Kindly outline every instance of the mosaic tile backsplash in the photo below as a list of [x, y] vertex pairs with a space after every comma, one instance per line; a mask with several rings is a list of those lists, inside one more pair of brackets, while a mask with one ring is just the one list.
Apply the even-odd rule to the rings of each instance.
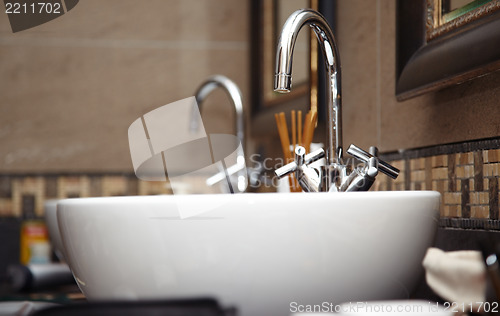
[[[380, 175], [372, 190], [434, 190], [442, 193], [441, 218], [440, 225], [446, 227], [500, 230], [499, 210], [500, 148], [500, 139], [491, 141], [450, 145], [408, 151], [401, 153], [387, 155], [383, 157], [402, 171], [396, 181]], [[10, 217], [43, 216], [43, 207], [45, 200], [73, 197], [139, 195], [167, 194], [172, 192], [164, 182], [149, 182], [138, 180], [133, 174], [113, 175], [78, 174], [52, 175], [10, 175], [2, 174], [0, 178], [0, 217]]]
[[44, 201], [52, 199], [72, 198], [79, 197], [119, 196], [130, 195], [146, 195], [169, 194], [171, 191], [165, 182], [151, 182], [138, 180], [134, 175], [90, 175], [81, 174], [77, 175], [0, 175], [0, 216], [7, 217], [40, 217], [44, 215]]
[[[460, 228], [495, 229], [500, 231], [499, 209], [500, 149], [500, 142], [496, 139], [473, 143], [453, 144], [411, 151], [407, 153], [396, 154], [391, 156], [403, 156], [398, 159], [388, 157], [393, 165], [401, 170], [400, 176], [394, 181], [386, 177], [385, 181], [376, 182], [375, 190], [434, 190], [442, 193], [441, 208], [441, 226]], [[490, 149], [480, 149], [485, 147]]]
[[499, 219], [498, 204], [499, 194], [498, 190], [499, 184], [500, 149], [473, 152], [452, 154], [395, 161], [391, 163], [401, 170], [401, 174], [396, 181], [379, 182], [376, 190], [434, 190], [442, 193], [441, 217], [459, 217], [468, 218]]

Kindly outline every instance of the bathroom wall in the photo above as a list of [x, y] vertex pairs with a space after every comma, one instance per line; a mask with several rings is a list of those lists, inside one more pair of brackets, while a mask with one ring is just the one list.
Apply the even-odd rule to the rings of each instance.
[[395, 99], [396, 47], [396, 0], [355, 0], [353, 1], [338, 1], [337, 21], [338, 25], [337, 34], [342, 65], [345, 144], [353, 142], [364, 147], [376, 144], [382, 152], [386, 152], [444, 144], [468, 141], [500, 136], [500, 108], [498, 104], [500, 93], [500, 71], [435, 93], [430, 93], [400, 103]]
[[[130, 0], [81, 0], [76, 7], [57, 19], [28, 30], [12, 33], [6, 13], [0, 15], [0, 93], [2, 97], [0, 109], [0, 173], [93, 172], [132, 172], [132, 166], [128, 150], [127, 129], [132, 122], [143, 114], [162, 105], [193, 95], [197, 87], [207, 76], [218, 73], [231, 77], [241, 88], [246, 99], [248, 95], [248, 10], [246, 1], [215, 0], [154, 0], [145, 2]], [[211, 132], [232, 132], [232, 113], [224, 94], [217, 90], [205, 105], [207, 129]]]
[[430, 189], [440, 191], [443, 195], [441, 211], [441, 226], [448, 227], [500, 229], [498, 222], [498, 196], [500, 132], [500, 71], [459, 85], [401, 102], [397, 101], [395, 96], [396, 62], [396, 0], [355, 0], [351, 1], [337, 1], [337, 38], [341, 56], [343, 81], [344, 145], [354, 143], [365, 148], [375, 145], [403, 171], [395, 183], [384, 176], [379, 183], [378, 189]]
[[[25, 31], [13, 33], [6, 14], [0, 14], [0, 207], [0, 217], [22, 217], [27, 212], [43, 216], [43, 202], [48, 199], [70, 197], [168, 193], [165, 183], [138, 181], [133, 172], [128, 145], [127, 131], [130, 124], [142, 115], [165, 104], [192, 96], [203, 80], [213, 74], [222, 74], [234, 80], [243, 92], [245, 109], [249, 108], [249, 11], [247, 1], [215, 0], [153, 0], [145, 2], [132, 0], [87, 0], [79, 2], [75, 8], [57, 19]], [[220, 90], [212, 93], [204, 104], [202, 113], [207, 133], [234, 133], [234, 116], [227, 96]]]

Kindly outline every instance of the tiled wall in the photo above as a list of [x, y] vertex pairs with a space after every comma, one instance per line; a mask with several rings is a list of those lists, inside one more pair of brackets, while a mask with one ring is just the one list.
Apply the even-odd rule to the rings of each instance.
[[166, 182], [160, 182], [142, 181], [137, 179], [134, 174], [130, 175], [126, 174], [122, 175], [5, 175], [0, 176], [0, 217], [16, 217], [35, 216], [40, 217], [44, 215], [44, 204], [45, 200], [80, 197], [118, 196], [127, 195], [146, 195], [167, 194], [172, 192]]
[[[134, 195], [149, 195], [172, 194], [172, 187], [168, 181], [144, 181], [139, 179], [133, 174], [92, 174], [30, 175], [5, 175], [0, 175], [0, 218], [11, 217], [20, 218], [44, 216], [44, 202], [48, 200], [57, 199], [87, 197], [127, 196]], [[219, 187], [206, 188], [205, 181], [190, 177], [189, 184], [190, 191], [199, 192], [214, 193], [219, 192]]]
[[500, 229], [499, 214], [500, 150], [500, 143], [498, 139], [491, 140], [439, 146], [422, 149], [413, 150], [389, 156], [391, 163], [401, 170], [400, 176], [394, 181], [386, 177], [376, 185], [375, 190], [433, 190], [438, 191], [442, 194], [441, 209], [441, 226], [461, 228]]
[[[441, 226], [463, 228], [500, 230], [499, 200], [500, 164], [500, 139], [437, 146], [405, 151], [401, 153], [387, 154], [383, 157], [400, 170], [400, 175], [395, 181], [381, 174], [375, 184], [373, 190], [434, 190], [442, 193], [441, 216]], [[31, 213], [42, 217], [44, 200], [74, 197], [168, 194], [172, 192], [166, 182], [150, 182], [138, 180], [134, 174], [97, 175], [87, 174], [62, 175], [0, 175], [0, 217], [18, 217], [27, 216]]]

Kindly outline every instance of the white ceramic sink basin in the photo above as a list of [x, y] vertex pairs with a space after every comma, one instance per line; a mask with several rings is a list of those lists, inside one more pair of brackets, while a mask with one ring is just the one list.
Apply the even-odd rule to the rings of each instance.
[[60, 234], [59, 229], [57, 218], [57, 204], [59, 200], [54, 199], [48, 200], [44, 203], [45, 219], [46, 224], [49, 232], [49, 235], [53, 249], [58, 259], [64, 262], [66, 261], [64, 257], [64, 248]]
[[[216, 298], [224, 306], [236, 306], [240, 315], [289, 315], [292, 304], [312, 305], [327, 302], [334, 304], [349, 301], [380, 300], [407, 298], [421, 275], [421, 263], [427, 248], [432, 245], [439, 213], [440, 193], [427, 191], [392, 192], [316, 193], [149, 196], [70, 199], [59, 202], [57, 215], [68, 262], [81, 289], [89, 300], [128, 299], [160, 299], [206, 297]], [[179, 218], [179, 210], [184, 214], [200, 214], [183, 219]]]

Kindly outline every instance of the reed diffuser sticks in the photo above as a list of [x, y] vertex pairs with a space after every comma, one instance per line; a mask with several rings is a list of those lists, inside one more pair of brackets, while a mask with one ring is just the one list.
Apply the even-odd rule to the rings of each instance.
[[[284, 112], [276, 113], [275, 117], [283, 153], [284, 158], [286, 163], [291, 163], [294, 159], [295, 148], [299, 145], [304, 147], [307, 153], [310, 152], [310, 145], [311, 145], [317, 121], [317, 112], [308, 111], [302, 124], [302, 111], [291, 110], [291, 135], [292, 143], [290, 143], [289, 130]], [[289, 177], [290, 192], [301, 192], [302, 190], [299, 185], [293, 174], [292, 173]]]

